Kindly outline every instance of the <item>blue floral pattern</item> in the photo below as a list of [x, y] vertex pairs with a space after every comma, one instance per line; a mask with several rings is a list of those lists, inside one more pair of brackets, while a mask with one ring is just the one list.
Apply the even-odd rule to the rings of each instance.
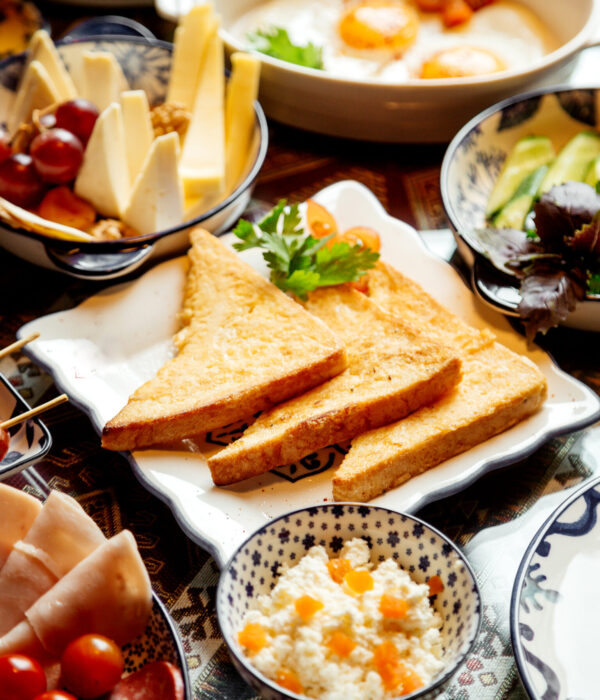
[[419, 582], [427, 582], [434, 574], [442, 579], [444, 590], [430, 599], [443, 620], [442, 630], [446, 671], [421, 693], [412, 697], [432, 698], [439, 694], [475, 641], [480, 625], [480, 597], [474, 575], [458, 549], [440, 533], [413, 516], [395, 512], [379, 507], [356, 504], [332, 504], [306, 508], [277, 518], [256, 531], [238, 550], [222, 573], [217, 594], [217, 609], [221, 628], [237, 669], [246, 680], [261, 692], [262, 697], [279, 700], [296, 696], [287, 694], [250, 667], [235, 640], [244, 615], [256, 598], [272, 589], [284, 563], [290, 565], [297, 561], [314, 545], [324, 545], [331, 556], [336, 556], [345, 541], [358, 535], [369, 543], [373, 563], [392, 557]]

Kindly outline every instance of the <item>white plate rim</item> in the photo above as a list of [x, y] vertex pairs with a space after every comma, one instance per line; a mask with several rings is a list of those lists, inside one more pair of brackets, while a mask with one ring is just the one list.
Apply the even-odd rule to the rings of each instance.
[[[563, 433], [580, 429], [600, 419], [600, 397], [582, 383], [561, 370], [549, 354], [535, 348], [534, 353], [546, 361], [546, 370], [551, 371], [553, 381], [578, 393], [580, 398], [572, 405], [568, 421], [562, 420], [535, 435], [529, 433], [526, 439], [506, 450], [476, 460], [478, 452], [492, 441], [504, 440], [530, 419], [417, 477], [371, 502], [375, 504], [414, 513], [428, 503], [453, 494], [465, 488], [485, 474], [513, 463], [527, 456], [549, 439]], [[415, 229], [388, 214], [373, 193], [361, 183], [347, 180], [335, 183], [315, 194], [313, 198], [326, 204], [344, 198], [363, 205], [382, 223], [399, 232], [420, 256], [424, 267], [446, 276], [459, 292], [460, 299], [475, 303], [473, 295], [454, 268], [430, 252]], [[143, 452], [139, 462], [131, 453], [122, 453], [129, 461], [137, 478], [146, 488], [169, 506], [178, 522], [188, 536], [210, 552], [221, 567], [227, 560], [236, 543], [229, 543], [198, 529], [191, 514], [178, 500], [176, 491], [167, 491], [143, 469]], [[53, 377], [58, 387], [70, 395], [71, 401], [89, 416], [97, 432], [101, 433], [104, 422], [92, 402], [77, 393], [63, 368], [48, 359], [38, 346], [43, 339], [43, 327], [51, 319], [57, 319], [80, 307], [48, 315], [30, 322], [19, 329], [18, 338], [34, 332], [42, 332], [42, 337], [25, 347], [26, 354]], [[491, 320], [496, 323], [496, 331], [518, 337], [501, 314], [482, 308], [476, 309], [488, 318], [482, 324]], [[172, 259], [156, 267], [132, 282], [110, 287], [107, 291], [118, 290], [130, 284], [137, 284], [156, 269], [173, 263]], [[234, 521], [242, 530], [240, 537], [245, 538], [247, 531], [243, 522]], [[467, 469], [463, 468], [475, 457], [475, 463]], [[452, 471], [460, 471], [460, 478], [452, 477]], [[387, 230], [380, 230], [383, 239]], [[432, 479], [436, 486], [427, 485]], [[454, 465], [449, 473], [447, 465]], [[288, 510], [297, 506], [292, 502]], [[400, 503], [395, 501], [400, 492]], [[265, 521], [271, 517], [265, 512]], [[225, 514], [228, 520], [233, 520], [229, 514]]]
[[[600, 476], [593, 476], [588, 479], [556, 507], [538, 530], [528, 545], [519, 565], [513, 586], [510, 605], [510, 626], [511, 642], [515, 659], [521, 679], [531, 700], [544, 700], [536, 691], [528, 669], [530, 665], [526, 660], [519, 632], [519, 620], [520, 598], [526, 571], [540, 543], [547, 534], [550, 527], [577, 501], [589, 491], [597, 488], [600, 484]], [[572, 548], [572, 554], [578, 553], [579, 549]], [[600, 526], [597, 522], [596, 528]]]

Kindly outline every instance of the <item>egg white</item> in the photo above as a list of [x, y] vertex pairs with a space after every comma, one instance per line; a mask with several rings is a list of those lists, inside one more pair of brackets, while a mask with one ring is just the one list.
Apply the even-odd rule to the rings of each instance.
[[440, 50], [461, 46], [481, 48], [493, 53], [508, 70], [524, 69], [558, 47], [559, 43], [540, 18], [528, 8], [513, 0], [500, 0], [477, 11], [469, 22], [452, 29], [445, 28], [438, 13], [420, 13], [419, 33], [415, 42], [403, 55], [386, 49], [368, 50], [353, 49], [343, 42], [338, 32], [338, 22], [348, 3], [343, 0], [267, 0], [243, 15], [232, 28], [232, 33], [245, 43], [248, 33], [273, 26], [285, 28], [294, 43], [304, 45], [310, 42], [322, 47], [324, 70], [340, 77], [364, 78], [387, 82], [401, 82], [411, 78], [420, 78], [422, 64]]

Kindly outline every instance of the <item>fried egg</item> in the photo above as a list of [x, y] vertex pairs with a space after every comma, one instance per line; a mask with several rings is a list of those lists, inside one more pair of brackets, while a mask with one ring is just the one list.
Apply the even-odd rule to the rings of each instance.
[[310, 42], [322, 48], [324, 70], [338, 76], [387, 82], [402, 82], [408, 79], [460, 78], [526, 68], [560, 45], [536, 13], [514, 0], [499, 0], [478, 10], [467, 23], [451, 29], [444, 27], [440, 13], [421, 13], [412, 0], [269, 0], [260, 4], [241, 17], [231, 30], [244, 43], [249, 32], [278, 26], [286, 29], [293, 43], [303, 46]]

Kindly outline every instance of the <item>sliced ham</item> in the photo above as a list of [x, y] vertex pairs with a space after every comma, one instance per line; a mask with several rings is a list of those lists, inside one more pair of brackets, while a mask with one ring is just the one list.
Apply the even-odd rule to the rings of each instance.
[[0, 635], [4, 634], [25, 617], [26, 610], [72, 568], [106, 540], [100, 529], [72, 497], [57, 491], [52, 491], [22, 541], [16, 542], [0, 572]]
[[10, 553], [15, 542], [21, 539], [25, 536], [42, 507], [39, 500], [17, 489], [0, 483], [0, 512], [1, 516], [0, 527], [0, 568], [4, 564]]
[[27, 631], [21, 622], [17, 635], [14, 629], [0, 639], [0, 653], [21, 652], [20, 645], [33, 646], [32, 638], [37, 638], [47, 653], [59, 657], [70, 641], [84, 634], [91, 633], [103, 634], [121, 645], [132, 640], [144, 631], [150, 614], [152, 604], [150, 580], [132, 534], [128, 531], [124, 531], [107, 540], [63, 577], [26, 611]]

